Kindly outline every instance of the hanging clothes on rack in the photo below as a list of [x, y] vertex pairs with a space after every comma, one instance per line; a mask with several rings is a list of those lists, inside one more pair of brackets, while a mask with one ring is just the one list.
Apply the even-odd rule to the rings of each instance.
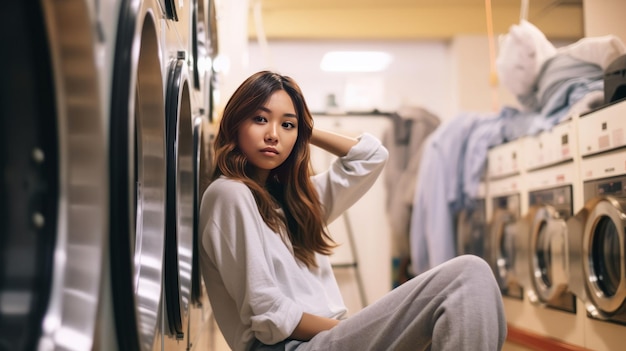
[[447, 261], [455, 256], [454, 234], [454, 226], [453, 222], [454, 214], [453, 204], [457, 199], [467, 139], [480, 120], [482, 115], [476, 114], [453, 119], [445, 122], [429, 136], [423, 147], [423, 153], [417, 177], [410, 220], [410, 228], [409, 232], [411, 265], [414, 274], [420, 274], [440, 263]]
[[392, 288], [401, 284], [413, 275], [408, 271], [410, 257], [409, 246], [409, 231], [411, 210], [415, 188], [415, 181], [419, 167], [422, 151], [422, 146], [427, 137], [440, 125], [440, 119], [435, 115], [424, 108], [413, 106], [405, 106], [392, 115], [393, 125], [383, 134], [382, 143], [388, 149], [390, 157], [385, 168], [385, 185], [387, 192], [386, 210], [391, 230], [392, 264], [395, 268], [392, 277]]

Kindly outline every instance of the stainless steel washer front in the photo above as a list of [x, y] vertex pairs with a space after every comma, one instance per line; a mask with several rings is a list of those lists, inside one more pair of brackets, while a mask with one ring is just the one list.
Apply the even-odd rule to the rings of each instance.
[[528, 222], [528, 239], [519, 243], [518, 247], [522, 248], [518, 257], [521, 269], [517, 269], [521, 280], [525, 282], [526, 294], [532, 304], [553, 308], [573, 313], [576, 313], [576, 297], [569, 291], [568, 282], [568, 267], [567, 256], [568, 248], [566, 220], [572, 215], [573, 209], [571, 184], [555, 188], [538, 190], [529, 192], [529, 211], [524, 220]]
[[2, 57], [6, 74], [1, 85], [2, 127], [2, 216], [0, 238], [0, 349], [6, 350], [41, 349], [88, 350], [93, 346], [98, 307], [103, 248], [106, 239], [107, 193], [108, 187], [103, 105], [100, 99], [95, 53], [97, 40], [89, 4], [82, 0], [61, 1], [23, 1], [4, 4], [1, 44], [11, 51]]
[[201, 201], [204, 191], [208, 186], [209, 180], [213, 167], [213, 141], [214, 133], [206, 115], [201, 115], [194, 118], [193, 137], [194, 150], [193, 161], [194, 183], [194, 198], [193, 213], [194, 217], [193, 224], [193, 244], [192, 267], [192, 281], [191, 300], [194, 304], [198, 305], [202, 304], [202, 300], [205, 296], [205, 292], [199, 265], [199, 238], [200, 234], [199, 221], [199, 213]]
[[[42, 117], [36, 127], [47, 126], [51, 129], [31, 131], [35, 133], [43, 133], [30, 151], [34, 170], [44, 166], [47, 176], [38, 179], [38, 187], [46, 183], [45, 187], [37, 189], [38, 196], [29, 198], [30, 204], [28, 210], [33, 229], [51, 237], [40, 239], [38, 257], [24, 257], [25, 252], [9, 258], [13, 264], [21, 265], [21, 269], [29, 271], [42, 263], [50, 265], [52, 275], [41, 276], [41, 284], [52, 283], [51, 287], [41, 286], [42, 290], [33, 295], [20, 294], [21, 299], [31, 300], [23, 307], [40, 308], [47, 305], [43, 319], [33, 316], [31, 329], [19, 331], [15, 336], [31, 333], [29, 342], [44, 350], [59, 348], [90, 348], [93, 342], [97, 311], [102, 263], [102, 245], [106, 237], [107, 197], [106, 158], [102, 106], [99, 95], [97, 73], [94, 54], [95, 41], [88, 3], [76, 0], [63, 2], [25, 2], [28, 18], [22, 18], [25, 32], [34, 35], [30, 43], [10, 43], [9, 47], [22, 47], [29, 44], [39, 46], [20, 58], [33, 65], [29, 71], [22, 71], [19, 79], [7, 80], [17, 87], [23, 87], [19, 83], [35, 79], [39, 81], [33, 92], [19, 99], [37, 98], [31, 101], [32, 106], [22, 106], [23, 112], [8, 115], [21, 121], [22, 114], [38, 110]], [[26, 265], [24, 260], [36, 259], [37, 265]], [[55, 250], [51, 253], [45, 246], [52, 241]], [[7, 300], [3, 292], [3, 302], [9, 302], [14, 309], [20, 306]], [[9, 29], [8, 33], [15, 33], [17, 27]], [[42, 23], [32, 23], [32, 16]], [[45, 31], [42, 39], [40, 30]]]
[[470, 254], [485, 258], [485, 248], [487, 236], [486, 211], [484, 198], [475, 199], [473, 208], [464, 208], [459, 214], [457, 220], [457, 255]]
[[166, 171], [164, 78], [162, 74], [161, 49], [159, 42], [160, 7], [155, 1], [143, 1], [131, 0], [122, 2], [119, 15], [111, 90], [110, 141], [110, 179], [111, 185], [110, 248], [111, 286], [114, 317], [119, 350], [144, 351], [161, 347], [163, 333], [161, 320], [163, 316], [162, 283], [165, 230]]
[[192, 288], [191, 286], [193, 241], [193, 211], [194, 189], [193, 156], [193, 134], [190, 94], [190, 87], [185, 59], [185, 54], [181, 52], [179, 58], [171, 63], [166, 94], [167, 185], [165, 267], [164, 277], [168, 334], [179, 340], [183, 339], [186, 332]]
[[4, 3], [3, 10], [6, 18], [0, 22], [0, 46], [11, 49], [11, 55], [0, 55], [0, 65], [5, 68], [3, 78], [0, 82], [0, 198], [0, 350], [30, 350], [35, 348], [41, 335], [41, 323], [45, 316], [51, 292], [55, 245], [57, 241], [59, 202], [59, 139], [53, 67], [50, 49], [46, 34], [46, 25], [42, 8], [36, 0]]
[[580, 271], [570, 279], [572, 287], [578, 295], [582, 297], [587, 311], [591, 317], [621, 324], [626, 324], [626, 238], [625, 234], [626, 222], [626, 175], [584, 182], [585, 206], [568, 224], [568, 230], [573, 234], [570, 240], [570, 265], [582, 267]]
[[515, 271], [516, 257], [517, 257], [516, 250], [517, 235], [520, 235], [516, 226], [516, 222], [520, 217], [520, 194], [510, 194], [512, 195], [501, 196], [493, 198], [493, 212], [490, 227], [490, 237], [488, 243], [486, 256], [494, 272], [495, 278], [499, 285], [503, 295], [519, 299], [523, 299], [523, 290], [520, 284]]
[[583, 268], [587, 277], [587, 283], [591, 300], [598, 309], [612, 318], [626, 322], [625, 316], [618, 314], [623, 311], [626, 298], [626, 282], [624, 278], [624, 245], [625, 241], [624, 230], [626, 225], [625, 202], [612, 198], [606, 198], [596, 204], [590, 214], [590, 219], [587, 223], [583, 240], [583, 252], [585, 252]]

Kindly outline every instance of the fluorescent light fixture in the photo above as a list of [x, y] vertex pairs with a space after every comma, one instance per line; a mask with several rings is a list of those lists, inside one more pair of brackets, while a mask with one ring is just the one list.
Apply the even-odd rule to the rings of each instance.
[[325, 54], [320, 64], [320, 68], [324, 71], [331, 72], [377, 72], [384, 71], [392, 61], [392, 57], [389, 53], [376, 51], [332, 51]]

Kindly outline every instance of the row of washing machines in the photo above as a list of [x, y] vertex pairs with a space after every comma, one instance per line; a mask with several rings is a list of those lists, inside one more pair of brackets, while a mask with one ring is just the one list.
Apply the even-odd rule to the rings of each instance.
[[478, 202], [474, 210], [459, 217], [457, 236], [458, 252], [478, 254], [489, 262], [502, 291], [508, 325], [561, 342], [598, 351], [623, 350], [626, 327], [626, 101], [611, 104], [582, 116], [575, 116], [536, 136], [523, 138], [489, 149], [486, 177], [480, 185]]
[[199, 274], [195, 242], [198, 204], [204, 170], [208, 170], [212, 155], [208, 147], [212, 134], [213, 99], [217, 92], [217, 74], [212, 66], [217, 54], [217, 18], [213, 0], [24, 0], [3, 2], [3, 18], [0, 24], [1, 65], [4, 73], [0, 85], [0, 350], [76, 350], [130, 351], [202, 349], [198, 342], [210, 323], [210, 310]]

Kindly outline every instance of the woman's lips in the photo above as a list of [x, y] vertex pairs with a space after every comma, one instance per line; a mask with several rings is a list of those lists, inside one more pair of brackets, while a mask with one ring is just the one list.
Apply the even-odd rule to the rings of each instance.
[[278, 155], [278, 151], [276, 149], [272, 148], [265, 148], [261, 150], [262, 153], [266, 155]]

